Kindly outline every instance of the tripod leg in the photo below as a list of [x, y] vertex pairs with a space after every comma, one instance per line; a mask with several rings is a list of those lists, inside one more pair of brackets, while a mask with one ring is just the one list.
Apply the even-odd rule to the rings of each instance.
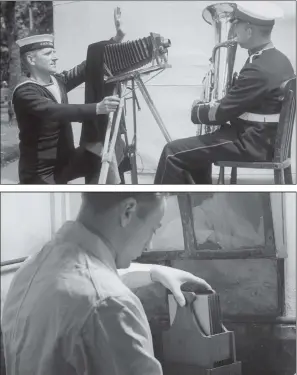
[[[104, 144], [102, 154], [102, 164], [98, 183], [101, 184], [105, 184], [106, 182], [108, 172], [109, 168], [109, 162], [104, 164], [103, 163], [103, 157], [108, 153], [110, 137], [111, 133], [114, 123], [115, 118], [115, 114], [110, 113], [108, 117], [108, 123], [105, 135]], [[113, 90], [113, 95], [116, 95], [118, 91], [118, 87], [115, 87], [114, 92]]]
[[[127, 145], [128, 149], [128, 156], [131, 168], [130, 170], [131, 172], [131, 180], [132, 184], [138, 184], [137, 171], [136, 161], [135, 150], [135, 143], [133, 138], [132, 143], [129, 147], [129, 142], [127, 134], [126, 123], [125, 125], [125, 121], [123, 118], [123, 125], [122, 123], [123, 132], [125, 139], [125, 144]], [[122, 184], [124, 180], [125, 179], [122, 179]], [[121, 178], [123, 177], [122, 175]]]
[[131, 167], [131, 178], [132, 184], [138, 184], [137, 167], [136, 155], [137, 133], [137, 125], [136, 110], [137, 98], [135, 92], [135, 83], [133, 79], [132, 81], [132, 95], [133, 115], [133, 126], [134, 134], [131, 147], [130, 159]]
[[115, 148], [115, 144], [118, 136], [119, 126], [121, 115], [123, 108], [119, 108], [118, 112], [117, 113], [114, 127], [114, 131], [111, 139], [109, 147], [108, 152], [102, 155], [102, 165], [99, 180], [99, 184], [106, 184], [106, 182], [109, 170], [110, 165], [112, 161]]
[[[121, 99], [120, 102], [119, 107], [116, 113], [116, 117], [114, 123], [114, 129], [112, 137], [109, 144], [109, 140], [111, 132], [112, 124], [109, 124], [106, 134], [103, 151], [102, 158], [102, 165], [99, 180], [99, 184], [105, 184], [106, 182], [110, 164], [112, 160], [115, 148], [115, 146], [118, 135], [120, 123], [121, 118], [123, 109], [124, 99], [123, 97], [125, 93], [124, 91], [121, 95]], [[123, 85], [125, 88], [126, 90], [126, 85]]]
[[167, 142], [171, 142], [172, 140], [169, 133], [162, 120], [147, 90], [141, 78], [138, 76], [139, 77], [135, 77], [135, 79], [140, 91], [142, 94], [145, 100], [155, 119], [161, 131]]

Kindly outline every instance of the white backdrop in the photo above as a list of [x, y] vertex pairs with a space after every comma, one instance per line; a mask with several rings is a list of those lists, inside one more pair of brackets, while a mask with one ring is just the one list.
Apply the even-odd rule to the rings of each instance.
[[[58, 66], [60, 70], [69, 69], [85, 59], [88, 45], [97, 41], [107, 39], [114, 35], [113, 10], [116, 6], [120, 6], [122, 10], [122, 16], [127, 41], [148, 36], [150, 32], [156, 32], [167, 38], [171, 39], [172, 46], [169, 50], [169, 62], [172, 66], [146, 85], [173, 139], [196, 135], [196, 127], [190, 122], [190, 110], [193, 100], [199, 96], [201, 88], [201, 82], [208, 68], [208, 62], [214, 43], [214, 32], [211, 26], [204, 22], [201, 15], [203, 9], [215, 1], [150, 1], [55, 1], [54, 6], [54, 24], [56, 47], [59, 58]], [[138, 159], [139, 171], [154, 171], [165, 141], [143, 100], [139, 97], [142, 110], [138, 114], [138, 151], [140, 155]], [[276, 46], [287, 55], [295, 66], [296, 62], [296, 33], [295, 29], [296, 11], [294, 1], [274, 1], [285, 10], [285, 19], [277, 22], [273, 35], [273, 39]], [[84, 89], [82, 85], [70, 93], [69, 98], [71, 103], [84, 103]], [[239, 49], [234, 70], [239, 70], [246, 58], [246, 51]], [[80, 135], [80, 124], [74, 124], [75, 138], [78, 142]], [[131, 129], [131, 116], [128, 115], [127, 121], [128, 129]]]

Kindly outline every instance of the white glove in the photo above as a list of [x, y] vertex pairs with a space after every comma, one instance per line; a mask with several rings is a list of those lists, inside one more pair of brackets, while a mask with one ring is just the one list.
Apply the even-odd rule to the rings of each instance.
[[197, 289], [201, 290], [201, 292], [214, 292], [211, 286], [204, 280], [188, 272], [181, 270], [169, 267], [157, 265], [153, 265], [151, 268], [151, 277], [152, 281], [156, 282], [160, 282], [163, 286], [171, 291], [175, 298], [177, 302], [180, 306], [185, 306], [186, 301], [184, 296], [181, 290], [181, 287], [184, 283], [189, 282], [197, 285]]

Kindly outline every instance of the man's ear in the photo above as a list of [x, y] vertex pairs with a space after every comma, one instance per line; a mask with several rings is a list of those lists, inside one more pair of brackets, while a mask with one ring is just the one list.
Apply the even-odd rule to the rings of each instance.
[[120, 223], [122, 227], [127, 227], [127, 226], [131, 221], [132, 218], [136, 211], [137, 207], [137, 201], [133, 198], [128, 198], [121, 202], [121, 210]]
[[249, 39], [252, 37], [253, 33], [253, 28], [248, 25], [248, 27], [247, 27]]
[[28, 53], [26, 57], [28, 64], [33, 65], [35, 65], [35, 54], [33, 53]]

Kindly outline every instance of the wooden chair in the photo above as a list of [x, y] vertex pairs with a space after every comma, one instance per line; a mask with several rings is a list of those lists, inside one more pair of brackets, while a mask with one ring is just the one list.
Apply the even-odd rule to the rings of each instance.
[[296, 108], [296, 77], [295, 77], [284, 82], [281, 86], [282, 95], [280, 98], [282, 105], [275, 143], [274, 154], [273, 160], [270, 162], [247, 162], [221, 161], [213, 164], [220, 167], [220, 172], [218, 182], [218, 184], [225, 184], [224, 171], [224, 167], [231, 167], [231, 184], [237, 184], [237, 168], [264, 169], [274, 169], [274, 180], [275, 184], [292, 184], [291, 159], [290, 160], [291, 152], [292, 135], [294, 124]]

